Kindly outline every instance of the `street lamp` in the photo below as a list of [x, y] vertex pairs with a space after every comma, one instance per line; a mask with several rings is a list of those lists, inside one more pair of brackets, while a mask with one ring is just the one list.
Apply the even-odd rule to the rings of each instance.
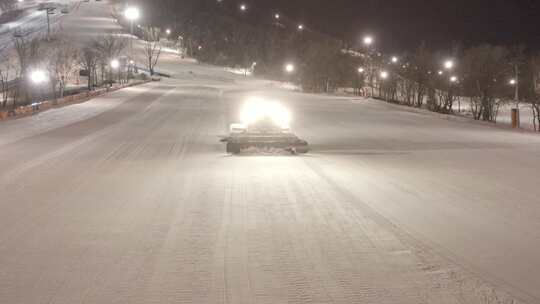
[[245, 11], [247, 10], [247, 5], [245, 4], [241, 4], [240, 6], [240, 10], [244, 12]]
[[304, 29], [304, 25], [303, 24], [299, 24], [297, 28], [298, 28], [299, 31], [302, 31]]
[[275, 19], [278, 20], [281, 18], [280, 14], [278, 13], [277, 12], [274, 16]]
[[380, 78], [384, 80], [388, 78], [389, 75], [388, 72], [384, 71], [381, 71], [380, 74]]
[[444, 72], [442, 71], [438, 71], [438, 75], [443, 75]]
[[31, 72], [30, 77], [31, 81], [36, 84], [38, 84], [38, 85], [43, 83], [46, 81], [47, 77], [44, 71], [40, 70], [35, 70]]
[[130, 21], [130, 35], [131, 33], [130, 40], [130, 57], [133, 57], [133, 25], [135, 20], [139, 19], [140, 15], [140, 12], [138, 8], [134, 7], [127, 7], [124, 13], [125, 18]]
[[290, 74], [294, 72], [295, 71], [295, 67], [294, 64], [291, 63], [287, 63], [285, 66], [285, 71]]
[[[41, 70], [35, 70], [30, 73], [30, 80], [38, 87], [37, 102], [40, 102], [43, 97], [42, 91], [42, 87], [41, 85], [47, 80], [47, 76], [45, 72]], [[39, 107], [39, 103], [36, 103], [35, 108], [36, 109], [40, 108]]]
[[458, 78], [456, 76], [453, 76], [450, 78], [450, 82], [455, 83], [457, 82]]
[[374, 40], [373, 37], [369, 36], [365, 36], [367, 37], [364, 37], [363, 42], [366, 46], [370, 46], [372, 45]]
[[365, 68], [359, 67], [358, 70], [359, 73], [364, 73], [365, 70], [363, 69]]
[[513, 86], [517, 84], [517, 83], [516, 79], [511, 79], [509, 82], [509, 84]]
[[445, 60], [444, 67], [449, 70], [453, 68], [454, 66], [454, 62], [451, 60], [447, 60], [446, 62]]
[[391, 59], [392, 63], [397, 63], [398, 62], [398, 58], [395, 56], [394, 55]]
[[111, 60], [110, 64], [111, 68], [115, 69], [115, 70], [119, 68], [120, 64], [119, 60], [115, 59]]
[[129, 7], [124, 11], [124, 15], [126, 18], [127, 19], [131, 21], [136, 20], [140, 17], [140, 12], [138, 8], [134, 7]]

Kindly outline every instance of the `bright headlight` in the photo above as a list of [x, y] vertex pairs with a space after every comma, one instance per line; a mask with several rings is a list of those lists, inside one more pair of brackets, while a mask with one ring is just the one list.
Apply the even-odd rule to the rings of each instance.
[[263, 119], [268, 119], [272, 120], [275, 124], [282, 128], [289, 128], [291, 121], [291, 115], [289, 111], [283, 106], [279, 103], [274, 101], [267, 101], [261, 98], [250, 98], [245, 104], [243, 108], [240, 116], [242, 123], [249, 126]]

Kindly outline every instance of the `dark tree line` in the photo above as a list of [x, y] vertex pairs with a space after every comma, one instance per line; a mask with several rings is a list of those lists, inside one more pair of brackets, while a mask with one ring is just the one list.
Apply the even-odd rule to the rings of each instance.
[[[295, 24], [285, 18], [274, 20], [253, 10], [246, 14], [240, 13], [235, 1], [195, 0], [157, 0], [150, 3], [143, 1], [139, 3], [148, 15], [145, 22], [151, 26], [172, 29], [173, 38], [180, 38], [189, 55], [203, 62], [234, 67], [250, 68], [256, 62], [255, 72], [271, 78], [295, 80], [307, 91], [328, 91], [337, 88], [362, 88], [378, 97], [389, 101], [443, 113], [455, 113], [456, 102], [464, 98], [471, 114], [476, 120], [495, 121], [500, 107], [514, 99], [514, 87], [509, 84], [509, 79], [519, 76], [520, 101], [532, 104], [536, 124], [540, 126], [540, 89], [538, 79], [540, 75], [540, 57], [525, 53], [524, 48], [486, 45], [464, 48], [457, 46], [446, 52], [436, 52], [424, 44], [408, 54], [401, 54], [399, 63], [393, 65], [385, 55], [364, 50], [350, 50], [344, 42], [310, 29], [298, 30]], [[283, 70], [285, 62], [294, 62], [296, 66], [295, 74], [286, 75]], [[451, 70], [445, 70], [442, 64], [446, 58], [453, 58], [457, 65]], [[388, 71], [389, 78], [382, 80], [379, 76], [380, 71]], [[359, 75], [358, 67], [364, 67], [365, 71]]]
[[171, 28], [175, 39], [179, 36], [189, 55], [203, 62], [247, 69], [257, 62], [255, 72], [273, 78], [286, 78], [283, 68], [286, 62], [295, 62], [296, 72], [288, 77], [304, 86], [305, 90], [326, 91], [338, 87], [351, 87], [361, 85], [355, 68], [363, 61], [342, 51], [346, 45], [341, 41], [308, 29], [298, 30], [293, 23], [289, 23], [285, 20], [276, 21], [268, 16], [260, 16], [254, 10], [244, 16], [238, 13], [238, 8], [232, 4], [225, 1], [219, 4], [214, 0], [158, 0], [159, 6], [142, 1], [138, 4], [144, 7], [145, 14], [150, 14], [145, 21], [152, 26]]

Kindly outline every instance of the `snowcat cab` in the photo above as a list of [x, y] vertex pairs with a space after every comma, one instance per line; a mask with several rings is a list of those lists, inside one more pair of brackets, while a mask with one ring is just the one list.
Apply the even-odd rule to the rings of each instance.
[[308, 143], [300, 139], [290, 131], [291, 114], [287, 109], [277, 102], [266, 101], [258, 98], [252, 98], [245, 103], [240, 116], [242, 123], [235, 123], [230, 125], [230, 135], [221, 141], [226, 142], [226, 149], [227, 153], [238, 154], [244, 151], [267, 151], [272, 152], [281, 150], [296, 154], [308, 152]]

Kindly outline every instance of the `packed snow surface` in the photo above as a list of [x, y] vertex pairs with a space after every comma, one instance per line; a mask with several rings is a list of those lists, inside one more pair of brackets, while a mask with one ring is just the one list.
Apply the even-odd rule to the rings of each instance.
[[[172, 78], [116, 92], [85, 103], [47, 111], [38, 115], [0, 123], [0, 303], [426, 303], [540, 303], [540, 229], [540, 139], [535, 133], [515, 132], [473, 123], [448, 121], [429, 114], [414, 113], [373, 100], [301, 94], [278, 83], [232, 74], [222, 69], [165, 54], [159, 68], [172, 74]], [[227, 134], [229, 123], [237, 122], [241, 103], [252, 95], [280, 101], [293, 111], [293, 132], [310, 143], [312, 152], [304, 156], [272, 155], [227, 156], [219, 139]], [[89, 2], [77, 11], [88, 20], [106, 20], [107, 2]], [[87, 22], [90, 29], [106, 28], [106, 23]], [[82, 24], [72, 30], [91, 31]]]

